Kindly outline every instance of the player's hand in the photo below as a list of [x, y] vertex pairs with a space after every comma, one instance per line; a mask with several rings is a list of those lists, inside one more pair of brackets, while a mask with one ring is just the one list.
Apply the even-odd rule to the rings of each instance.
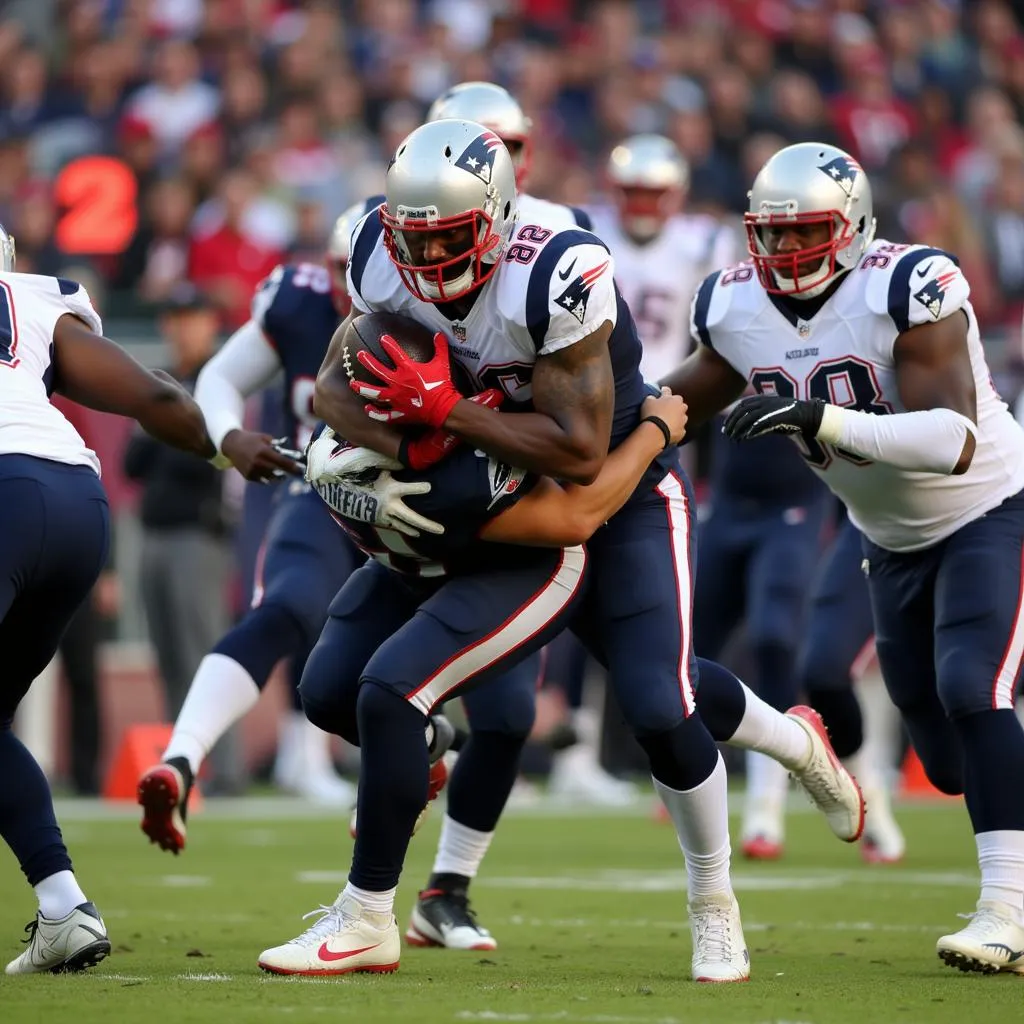
[[723, 432], [733, 440], [744, 441], [774, 433], [791, 434], [801, 434], [807, 438], [813, 438], [820, 427], [826, 402], [820, 399], [804, 400], [765, 394], [744, 398], [735, 406], [723, 425]]
[[306, 466], [305, 479], [315, 486], [321, 482], [334, 482], [344, 479], [362, 483], [371, 482], [382, 469], [401, 469], [402, 463], [371, 449], [351, 446], [339, 441], [331, 427], [326, 429], [306, 448]]
[[364, 349], [356, 355], [361, 365], [381, 381], [379, 386], [351, 380], [350, 387], [360, 396], [371, 400], [364, 410], [371, 419], [386, 422], [401, 420], [406, 424], [422, 424], [436, 429], [442, 427], [452, 409], [463, 397], [452, 383], [447, 340], [441, 332], [434, 335], [435, 351], [431, 360], [425, 363], [412, 360], [390, 335], [381, 335], [381, 346], [395, 364], [395, 369], [389, 368]]
[[355, 477], [321, 478], [312, 484], [323, 500], [343, 518], [368, 523], [380, 528], [394, 530], [414, 538], [420, 536], [422, 532], [439, 535], [446, 531], [443, 525], [417, 513], [404, 502], [406, 497], [425, 494], [431, 490], [431, 484], [425, 481], [409, 482], [395, 480], [389, 470], [382, 470], [371, 480]]
[[221, 452], [226, 456], [245, 479], [257, 482], [266, 482], [285, 475], [302, 476], [303, 466], [289, 454], [284, 454], [269, 435], [235, 428], [227, 433], [221, 443]]
[[[399, 450], [399, 460], [407, 467], [413, 470], [423, 470], [439, 462], [461, 443], [461, 438], [443, 429], [429, 431], [418, 437], [405, 436], [401, 439]], [[489, 389], [469, 398], [468, 401], [491, 409], [498, 409], [504, 400], [505, 394], [501, 389]]]
[[688, 413], [686, 402], [679, 396], [674, 395], [668, 387], [662, 387], [660, 395], [647, 397], [644, 401], [641, 408], [641, 418], [655, 416], [662, 420], [669, 428], [672, 444], [679, 444], [685, 436]]

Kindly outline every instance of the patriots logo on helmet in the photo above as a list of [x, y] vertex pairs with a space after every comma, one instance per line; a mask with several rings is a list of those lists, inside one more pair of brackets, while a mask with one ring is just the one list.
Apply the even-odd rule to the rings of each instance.
[[921, 289], [914, 293], [914, 298], [927, 309], [931, 316], [937, 321], [940, 317], [943, 303], [944, 295], [957, 276], [957, 270], [950, 270], [927, 282]]
[[494, 161], [497, 150], [504, 145], [499, 137], [492, 132], [485, 131], [471, 142], [455, 162], [454, 166], [468, 171], [478, 177], [486, 184], [490, 184], [492, 178]]
[[851, 196], [857, 174], [862, 172], [862, 168], [851, 158], [845, 156], [836, 157], [818, 168], [839, 186], [847, 196]]
[[555, 303], [565, 309], [577, 319], [582, 324], [585, 318], [587, 305], [592, 287], [607, 269], [610, 261], [606, 260], [601, 264], [582, 273], [573, 280], [565, 291], [555, 299]]

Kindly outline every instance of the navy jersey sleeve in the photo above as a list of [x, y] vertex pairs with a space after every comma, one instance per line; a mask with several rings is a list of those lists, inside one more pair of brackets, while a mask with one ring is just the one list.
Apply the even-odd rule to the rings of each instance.
[[462, 445], [442, 461], [424, 472], [403, 471], [395, 475], [402, 480], [425, 480], [431, 484], [431, 489], [427, 494], [410, 496], [406, 500], [408, 505], [420, 514], [445, 525], [444, 543], [453, 546], [474, 540], [485, 524], [512, 506], [536, 485], [539, 477]]

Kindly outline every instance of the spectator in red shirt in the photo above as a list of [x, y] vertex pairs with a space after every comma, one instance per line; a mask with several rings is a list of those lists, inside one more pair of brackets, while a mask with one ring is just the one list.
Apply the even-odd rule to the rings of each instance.
[[189, 277], [207, 293], [221, 312], [223, 325], [231, 330], [239, 327], [248, 319], [251, 296], [257, 284], [285, 257], [281, 251], [267, 247], [254, 239], [245, 227], [245, 215], [256, 196], [256, 182], [247, 170], [233, 170], [224, 177], [218, 196], [218, 216], [206, 232], [193, 240], [189, 255]]

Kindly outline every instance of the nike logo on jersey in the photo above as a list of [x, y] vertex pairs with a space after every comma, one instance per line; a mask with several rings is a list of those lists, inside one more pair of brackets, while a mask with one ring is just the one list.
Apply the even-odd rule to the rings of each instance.
[[558, 272], [558, 277], [563, 281], [567, 281], [572, 273], [576, 263], [576, 259], [574, 259], [567, 269], [563, 272]]
[[358, 949], [339, 952], [332, 952], [325, 941], [318, 950], [319, 959], [325, 962], [332, 962], [342, 960], [377, 948], [381, 943]]
[[[578, 320], [580, 324], [584, 324], [590, 292], [596, 282], [604, 273], [610, 265], [610, 259], [604, 262], [578, 276], [570, 283], [565, 291], [554, 300], [557, 305], [565, 309]], [[570, 267], [569, 272], [574, 268]]]
[[923, 278], [926, 276], [934, 261], [930, 261], [922, 267], [918, 268], [916, 272], [919, 277]]

